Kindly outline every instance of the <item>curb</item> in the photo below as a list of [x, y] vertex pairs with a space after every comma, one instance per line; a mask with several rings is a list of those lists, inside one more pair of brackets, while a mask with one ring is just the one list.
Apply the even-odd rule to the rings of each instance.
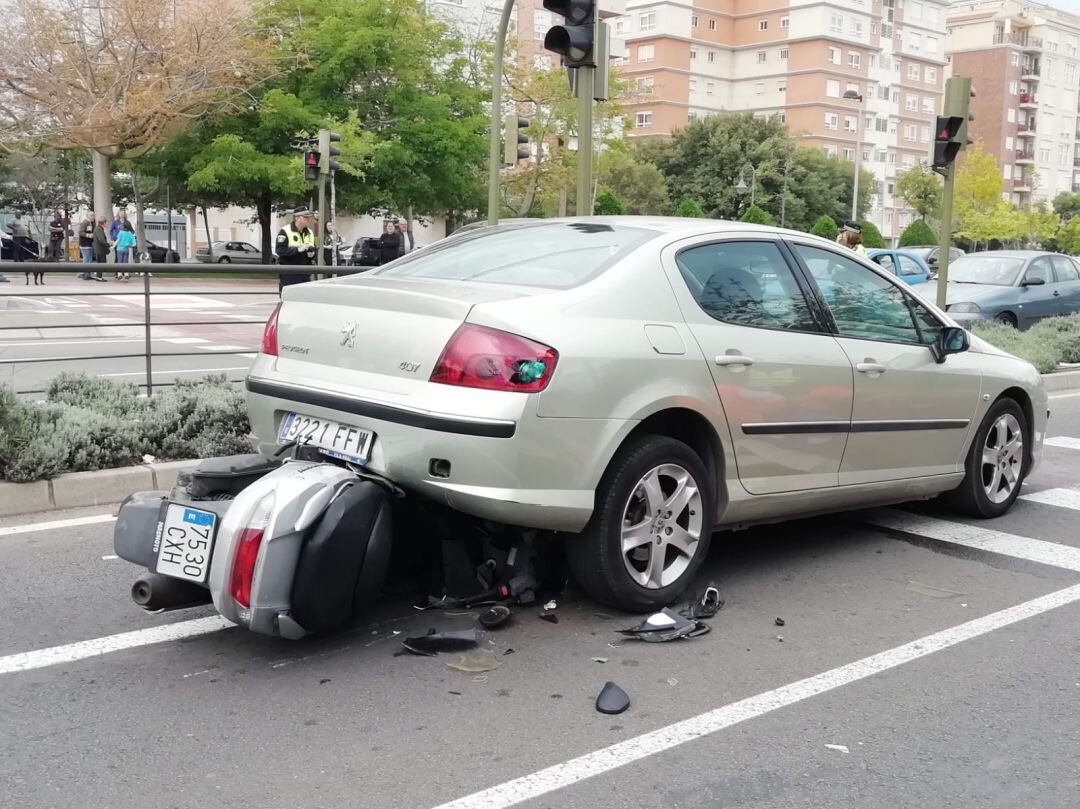
[[1080, 389], [1080, 370], [1073, 370], [1064, 370], [1042, 375], [1045, 390], [1049, 393], [1071, 390]]
[[131, 493], [140, 490], [168, 490], [174, 486], [178, 472], [195, 464], [198, 460], [182, 460], [87, 472], [67, 473], [52, 479], [25, 483], [0, 482], [0, 517], [11, 516], [78, 507], [118, 504]]

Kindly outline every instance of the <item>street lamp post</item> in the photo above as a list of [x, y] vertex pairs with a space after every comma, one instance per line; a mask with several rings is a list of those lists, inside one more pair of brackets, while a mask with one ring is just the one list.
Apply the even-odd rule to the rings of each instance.
[[[745, 164], [740, 171], [739, 179], [734, 188], [737, 193], [744, 196], [750, 190], [750, 203], [752, 208], [755, 204], [756, 194], [756, 168], [751, 164]], [[751, 185], [748, 187], [745, 181], [745, 173], [748, 168], [751, 173]]]
[[851, 220], [857, 223], [859, 185], [861, 162], [861, 142], [859, 134], [865, 110], [865, 102], [864, 95], [853, 90], [849, 90], [844, 93], [843, 98], [851, 100], [856, 100], [860, 103], [859, 112], [856, 122], [856, 137], [854, 170], [853, 193]]

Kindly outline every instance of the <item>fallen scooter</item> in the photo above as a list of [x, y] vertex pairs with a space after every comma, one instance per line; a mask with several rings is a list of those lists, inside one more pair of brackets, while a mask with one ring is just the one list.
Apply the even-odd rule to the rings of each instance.
[[138, 492], [122, 503], [113, 537], [117, 556], [148, 569], [132, 586], [133, 601], [149, 611], [169, 610], [210, 603], [227, 619], [260, 634], [298, 639], [309, 634], [330, 632], [346, 625], [375, 600], [386, 577], [391, 554], [393, 484], [371, 475], [323, 461], [246, 455], [212, 459], [179, 476], [174, 490]]

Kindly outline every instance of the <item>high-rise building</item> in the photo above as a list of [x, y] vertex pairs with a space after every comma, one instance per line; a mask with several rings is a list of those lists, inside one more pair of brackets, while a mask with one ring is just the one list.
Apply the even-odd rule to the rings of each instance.
[[628, 41], [622, 69], [636, 86], [632, 136], [666, 135], [695, 118], [726, 111], [746, 111], [777, 116], [807, 144], [852, 161], [858, 156], [862, 167], [874, 173], [878, 187], [869, 216], [887, 238], [896, 238], [915, 215], [892, 195], [896, 175], [928, 157], [935, 117], [940, 111], [944, 80], [946, 0], [744, 0], [628, 0], [628, 14], [616, 22], [616, 34]]
[[982, 140], [987, 150], [997, 156], [1003, 175], [1004, 197], [1018, 204], [1052, 200], [1058, 193], [1080, 191], [1080, 153], [1078, 149], [1078, 90], [1080, 86], [1080, 17], [1045, 5], [1017, 0], [971, 0], [953, 3], [948, 16], [950, 65], [954, 74], [971, 77], [976, 95], [971, 102], [975, 118], [969, 130], [972, 137]]

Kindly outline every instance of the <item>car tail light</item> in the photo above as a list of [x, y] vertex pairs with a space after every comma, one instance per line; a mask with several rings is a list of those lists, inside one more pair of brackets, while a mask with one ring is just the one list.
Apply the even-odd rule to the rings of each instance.
[[271, 514], [274, 502], [274, 496], [272, 492], [259, 501], [241, 532], [236, 546], [230, 578], [229, 593], [238, 605], [245, 609], [250, 608], [251, 592], [256, 565], [264, 536]]
[[280, 301], [275, 307], [265, 325], [260, 348], [261, 352], [268, 355], [278, 356], [278, 319], [281, 306]]
[[463, 387], [532, 393], [543, 391], [549, 383], [558, 360], [558, 354], [555, 349], [511, 333], [472, 324], [463, 324], [454, 334], [443, 351], [430, 377], [431, 382]]

